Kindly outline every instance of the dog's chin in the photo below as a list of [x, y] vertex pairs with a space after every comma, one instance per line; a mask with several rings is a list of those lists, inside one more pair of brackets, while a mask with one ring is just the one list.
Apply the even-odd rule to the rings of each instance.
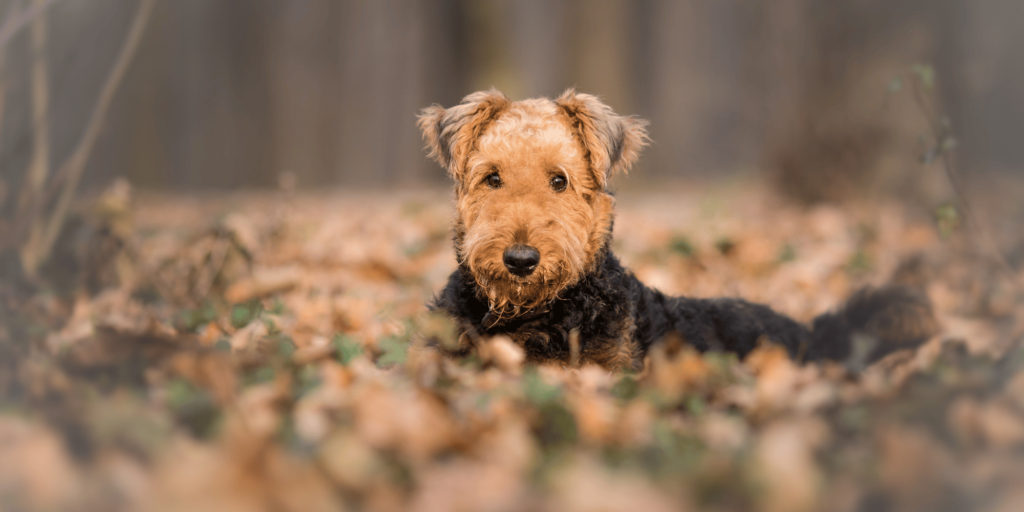
[[474, 275], [482, 295], [487, 301], [492, 312], [506, 319], [524, 315], [542, 308], [555, 299], [562, 290], [570, 284], [568, 276], [552, 275], [542, 272], [536, 272], [528, 276], [519, 276], [512, 274], [504, 269], [491, 273], [478, 273]]

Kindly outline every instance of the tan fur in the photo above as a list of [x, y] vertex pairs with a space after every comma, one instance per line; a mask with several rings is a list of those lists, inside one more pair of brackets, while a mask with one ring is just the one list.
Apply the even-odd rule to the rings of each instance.
[[601, 187], [606, 187], [609, 178], [619, 172], [625, 173], [639, 157], [640, 151], [646, 144], [647, 136], [646, 131], [647, 121], [634, 117], [623, 117], [615, 115], [611, 108], [601, 102], [593, 95], [576, 93], [572, 88], [554, 101], [570, 118], [575, 134], [586, 152]]
[[600, 344], [591, 348], [583, 353], [581, 359], [598, 365], [613, 371], [623, 369], [642, 370], [642, 360], [637, 356], [641, 353], [634, 337], [635, 325], [630, 322], [622, 326], [620, 337], [617, 343]]
[[481, 91], [468, 95], [460, 105], [447, 109], [434, 105], [423, 110], [419, 118], [418, 125], [428, 143], [429, 155], [448, 170], [451, 177], [458, 181], [462, 180], [466, 166], [466, 158], [474, 148], [476, 141], [493, 120], [509, 107], [511, 100], [495, 89]]
[[[577, 281], [595, 265], [610, 235], [613, 219], [614, 200], [606, 189], [611, 175], [629, 170], [646, 141], [645, 121], [616, 115], [595, 97], [570, 90], [555, 100], [543, 98], [513, 102], [495, 89], [468, 95], [460, 105], [447, 109], [435, 105], [424, 110], [418, 120], [432, 157], [445, 167], [456, 182], [455, 244], [459, 263], [469, 269], [497, 318], [513, 317], [541, 307]], [[516, 243], [534, 247], [542, 254], [536, 271], [525, 277], [514, 276], [505, 267], [502, 257], [505, 250]], [[558, 174], [569, 182], [561, 193], [552, 188], [551, 179]], [[502, 179], [500, 188], [491, 188], [484, 180], [496, 171]]]
[[528, 363], [596, 364], [609, 369], [640, 368], [646, 351], [673, 332], [697, 350], [729, 350], [742, 357], [754, 350], [758, 339], [768, 339], [785, 347], [785, 353], [800, 360], [847, 360], [854, 352], [854, 334], [868, 335], [878, 342], [865, 360], [877, 359], [896, 349], [915, 347], [927, 339], [935, 325], [927, 297], [900, 286], [860, 290], [842, 309], [816, 317], [812, 331], [764, 306], [737, 299], [698, 299], [666, 296], [644, 285], [609, 253], [615, 203], [607, 188], [613, 175], [628, 171], [646, 142], [645, 122], [617, 115], [596, 98], [570, 90], [555, 100], [541, 98], [513, 102], [495, 89], [468, 95], [460, 105], [447, 109], [437, 106], [425, 109], [418, 120], [432, 157], [443, 165], [456, 182], [455, 248], [459, 266], [430, 307], [458, 320], [462, 334], [452, 354], [466, 354], [485, 336], [501, 334], [523, 347]]

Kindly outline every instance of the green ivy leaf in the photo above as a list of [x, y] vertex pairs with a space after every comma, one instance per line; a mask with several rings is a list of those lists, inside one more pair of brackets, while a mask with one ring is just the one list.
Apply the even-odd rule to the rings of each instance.
[[796, 249], [792, 244], [786, 243], [780, 250], [777, 259], [777, 263], [785, 263], [793, 261], [797, 259]]
[[523, 379], [523, 389], [525, 397], [531, 402], [535, 404], [543, 404], [554, 400], [558, 398], [561, 390], [558, 386], [550, 385], [544, 382], [540, 375], [532, 367], [525, 372]]
[[920, 81], [922, 85], [926, 90], [930, 91], [934, 88], [935, 78], [935, 71], [930, 65], [922, 64], [916, 64], [911, 68], [911, 72], [915, 74]]
[[736, 244], [733, 240], [727, 237], [721, 237], [715, 242], [715, 246], [719, 253], [723, 255], [727, 255], [735, 249]]
[[231, 324], [237, 329], [247, 326], [250, 323], [257, 317], [262, 310], [262, 306], [258, 301], [255, 301], [243, 304], [237, 304], [233, 306], [230, 315]]
[[852, 256], [847, 264], [847, 272], [854, 274], [860, 274], [871, 270], [873, 266], [871, 258], [864, 249], [858, 249]]
[[946, 204], [936, 209], [934, 216], [942, 239], [948, 239], [952, 234], [960, 225], [960, 216], [958, 211], [954, 205], [950, 204]]
[[213, 321], [218, 317], [217, 312], [212, 304], [207, 303], [196, 309], [186, 309], [178, 313], [175, 323], [180, 330], [191, 332], [196, 332], [203, 326]]
[[613, 385], [610, 391], [613, 397], [623, 401], [629, 401], [634, 399], [639, 394], [640, 388], [638, 381], [631, 376], [626, 375]]
[[382, 367], [405, 364], [407, 356], [408, 343], [405, 338], [398, 336], [392, 336], [381, 339], [379, 343], [379, 347], [383, 353], [377, 361], [377, 366]]
[[281, 336], [277, 338], [277, 344], [278, 354], [285, 359], [291, 359], [296, 350], [296, 345], [290, 337], [286, 336]]
[[414, 320], [414, 327], [416, 332], [425, 339], [434, 341], [446, 349], [453, 350], [457, 348], [458, 344], [458, 329], [457, 325], [450, 316], [439, 311], [430, 311], [418, 316]]
[[669, 249], [685, 257], [690, 257], [694, 255], [696, 251], [695, 247], [685, 235], [677, 235], [671, 239]]
[[903, 85], [903, 81], [900, 77], [896, 77], [888, 84], [887, 89], [887, 93], [894, 93], [898, 92], [902, 89]]
[[363, 347], [358, 341], [349, 336], [341, 334], [337, 334], [334, 338], [333, 342], [335, 347], [338, 360], [345, 366], [356, 357], [363, 353]]

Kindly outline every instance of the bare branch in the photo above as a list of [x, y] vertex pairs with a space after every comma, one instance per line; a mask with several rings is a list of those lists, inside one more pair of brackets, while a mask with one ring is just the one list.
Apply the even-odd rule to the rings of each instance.
[[5, 19], [3, 25], [0, 25], [0, 50], [2, 50], [6, 45], [17, 33], [59, 0], [42, 0], [34, 3], [31, 7], [23, 10], [16, 9]]
[[930, 107], [922, 89], [923, 85], [920, 80], [911, 75], [912, 95], [918, 107], [926, 119], [941, 157], [941, 165], [956, 199], [972, 232], [987, 246], [987, 250], [995, 260], [998, 267], [1014, 288], [1020, 290], [1023, 286], [1019, 280], [1015, 271], [989, 230], [982, 223], [967, 196], [966, 189], [957, 171], [953, 155], [944, 146], [946, 140], [949, 136], [948, 129], [944, 124], [939, 114]]
[[155, 5], [155, 0], [140, 0], [139, 7], [114, 66], [105, 82], [81, 139], [73, 152], [61, 166], [54, 178], [63, 187], [46, 226], [38, 252], [41, 264], [47, 258], [63, 226], [79, 182], [95, 143], [99, 135], [111, 102], [138, 46]]
[[[21, 259], [23, 268], [30, 277], [34, 277], [34, 271], [38, 267], [40, 239], [43, 235], [43, 219], [40, 214], [43, 210], [43, 198], [47, 179], [50, 172], [49, 83], [47, 49], [47, 26], [45, 16], [36, 16], [32, 22], [31, 41], [33, 61], [31, 71], [31, 95], [33, 138], [33, 153], [27, 172], [18, 206], [18, 222], [22, 229], [29, 229], [28, 240], [21, 246]], [[33, 0], [33, 5], [37, 8], [46, 4], [48, 0]]]

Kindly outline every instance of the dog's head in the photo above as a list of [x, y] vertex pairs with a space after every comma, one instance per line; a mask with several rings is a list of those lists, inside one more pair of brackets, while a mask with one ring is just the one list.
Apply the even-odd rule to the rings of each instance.
[[425, 109], [418, 120], [432, 157], [445, 167], [456, 182], [457, 206], [455, 241], [458, 263], [469, 270], [497, 316], [512, 317], [548, 302], [598, 264], [610, 237], [613, 215], [613, 198], [607, 191], [609, 177], [619, 172], [626, 172], [638, 156], [646, 141], [645, 120], [619, 116], [595, 97], [570, 90], [554, 100], [544, 98], [514, 102], [494, 89], [470, 94], [459, 105], [446, 109], [436, 105]]

